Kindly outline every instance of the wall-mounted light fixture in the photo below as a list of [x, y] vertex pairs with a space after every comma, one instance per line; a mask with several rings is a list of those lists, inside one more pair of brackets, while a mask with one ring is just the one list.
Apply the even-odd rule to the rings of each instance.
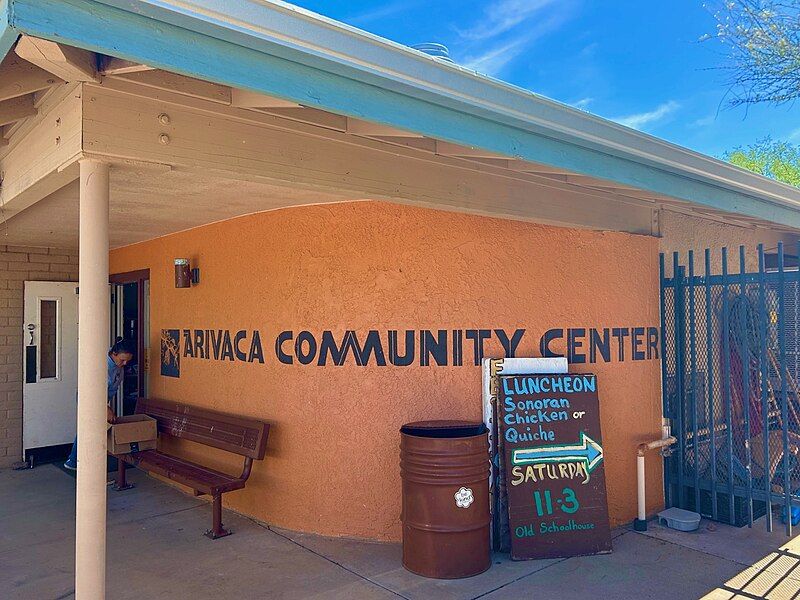
[[174, 260], [175, 276], [175, 288], [188, 288], [199, 283], [199, 268], [190, 268], [189, 259], [183, 258], [177, 258]]

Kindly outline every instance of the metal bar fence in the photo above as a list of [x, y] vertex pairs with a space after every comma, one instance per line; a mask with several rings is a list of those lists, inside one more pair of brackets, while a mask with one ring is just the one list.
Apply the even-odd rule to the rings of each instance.
[[696, 310], [694, 275], [694, 252], [689, 250], [688, 259], [688, 269], [689, 277], [688, 288], [689, 300], [688, 304], [689, 316], [689, 340], [690, 358], [689, 362], [690, 368], [689, 377], [690, 381], [689, 400], [692, 428], [692, 455], [694, 466], [694, 506], [700, 506], [699, 474], [701, 470], [697, 467], [700, 463], [699, 450], [697, 409], [696, 387], [697, 357], [696, 330]]
[[[665, 257], [663, 253], [659, 255], [659, 279], [662, 291], [659, 298], [660, 304], [660, 344], [661, 370], [662, 382], [667, 382], [668, 373], [667, 356], [667, 346], [665, 333], [667, 329], [666, 317], [667, 309], [667, 290], [664, 286], [666, 275]], [[670, 482], [669, 465], [664, 470], [665, 502], [668, 508], [674, 505], [674, 498]], [[662, 410], [665, 417], [671, 417], [671, 408], [668, 400], [670, 395], [665, 392], [662, 396]]]
[[738, 318], [739, 356], [741, 376], [741, 386], [740, 397], [743, 410], [744, 426], [744, 442], [746, 473], [748, 492], [747, 506], [748, 518], [748, 526], [752, 528], [753, 520], [752, 479], [750, 444], [751, 435], [750, 422], [751, 386], [751, 359], [749, 343], [748, 309], [746, 284], [744, 280], [746, 269], [746, 261], [745, 246], [739, 246], [740, 280], [739, 297], [737, 314]]
[[[684, 286], [685, 280], [683, 267], [679, 265], [678, 256], [675, 254], [673, 263], [676, 283], [674, 300], [675, 310], [675, 328], [674, 343], [676, 351], [675, 358], [675, 373], [676, 401], [674, 408], [678, 429], [684, 431], [685, 422], [684, 415], [684, 405], [686, 397], [684, 386], [684, 368], [685, 356], [683, 350], [685, 346], [685, 329], [684, 325], [685, 313], [685, 299]], [[678, 469], [677, 486], [677, 503], [680, 508], [686, 508], [684, 479], [686, 450], [686, 437], [682, 436], [678, 439], [677, 448], [677, 465]]]
[[785, 306], [785, 278], [784, 251], [783, 242], [778, 243], [778, 271], [780, 275], [780, 284], [778, 288], [778, 331], [780, 363], [780, 370], [779, 379], [781, 387], [781, 418], [784, 425], [782, 429], [783, 456], [784, 502], [786, 535], [791, 536], [792, 528], [791, 517], [791, 497], [789, 465], [788, 422], [788, 388], [786, 362], [786, 349], [785, 345], [786, 331]]
[[730, 378], [731, 371], [730, 356], [730, 327], [729, 304], [728, 263], [728, 257], [727, 248], [722, 248], [722, 315], [723, 319], [722, 332], [723, 376], [723, 390], [727, 440], [727, 473], [729, 513], [732, 519], [735, 514], [734, 483], [733, 440], [733, 417]]
[[[714, 520], [750, 526], [763, 515], [766, 529], [773, 530], [773, 505], [781, 507], [787, 535], [792, 533], [792, 507], [800, 507], [800, 336], [800, 270], [787, 266], [783, 244], [779, 244], [776, 252], [769, 255], [761, 244], [757, 249], [758, 271], [747, 272], [747, 248], [739, 246], [738, 268], [729, 269], [729, 251], [723, 247], [716, 262], [710, 248], [704, 251], [702, 274], [695, 272], [695, 253], [690, 250], [685, 268], [678, 253], [672, 255], [670, 275], [665, 255], [660, 256], [659, 267], [661, 286], [660, 307], [663, 407], [678, 441], [665, 466], [665, 489], [667, 505], [693, 509]], [[721, 274], [712, 273], [715, 263]]]
[[706, 336], [706, 360], [707, 380], [706, 384], [708, 400], [708, 416], [711, 466], [711, 501], [712, 519], [718, 520], [717, 472], [716, 441], [716, 434], [714, 406], [714, 364], [712, 310], [712, 296], [710, 280], [711, 272], [711, 253], [709, 248], [704, 251], [705, 283], [705, 314]]
[[[763, 456], [767, 461], [770, 456], [769, 413], [768, 401], [769, 387], [768, 379], [769, 375], [769, 363], [767, 359], [767, 319], [763, 317], [767, 314], [766, 295], [765, 260], [763, 243], [758, 245], [759, 288], [758, 294], [759, 310], [759, 349], [760, 387], [762, 407], [762, 419], [765, 430], [763, 437]], [[768, 531], [772, 533], [773, 527], [772, 517], [771, 482], [769, 475], [763, 477], [764, 489], [766, 501], [766, 526]]]

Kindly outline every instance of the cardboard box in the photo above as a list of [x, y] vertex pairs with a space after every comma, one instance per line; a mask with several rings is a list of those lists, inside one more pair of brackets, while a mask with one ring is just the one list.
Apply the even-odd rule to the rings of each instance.
[[109, 425], [107, 447], [110, 454], [123, 454], [152, 449], [156, 449], [157, 429], [156, 420], [146, 415], [131, 415], [117, 418], [116, 423]]

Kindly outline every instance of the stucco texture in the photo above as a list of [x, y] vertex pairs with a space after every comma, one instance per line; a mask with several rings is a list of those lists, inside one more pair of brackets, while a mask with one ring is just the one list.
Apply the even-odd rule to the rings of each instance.
[[665, 253], [667, 277], [672, 275], [673, 253], [678, 251], [681, 265], [688, 267], [688, 250], [694, 250], [694, 269], [697, 274], [704, 274], [704, 252], [707, 247], [711, 250], [710, 265], [713, 274], [721, 274], [722, 260], [722, 248], [727, 247], [729, 255], [729, 272], [739, 273], [739, 245], [745, 245], [746, 268], [750, 273], [758, 270], [758, 256], [757, 245], [764, 244], [765, 252], [775, 252], [778, 242], [782, 241], [787, 244], [786, 254], [795, 254], [797, 237], [762, 228], [746, 228], [668, 211], [661, 211], [661, 251]]
[[[399, 426], [408, 421], [452, 418], [481, 420], [481, 368], [472, 364], [472, 345], [464, 344], [464, 366], [397, 366], [355, 365], [280, 364], [275, 354], [275, 339], [282, 330], [309, 331], [319, 338], [322, 330], [332, 330], [338, 341], [346, 330], [366, 332], [411, 329], [526, 328], [517, 356], [539, 356], [539, 338], [549, 328], [658, 326], [658, 239], [641, 236], [567, 229], [374, 202], [292, 208], [233, 219], [112, 251], [110, 268], [114, 274], [149, 267], [151, 276], [150, 395], [264, 419], [273, 424], [265, 461], [256, 464], [246, 489], [226, 495], [227, 506], [282, 528], [390, 541], [400, 538]], [[573, 370], [598, 374], [610, 517], [613, 525], [633, 519], [636, 511], [635, 452], [638, 443], [660, 437], [661, 411], [659, 360], [629, 360], [576, 365]], [[265, 363], [182, 358], [179, 379], [159, 375], [159, 348], [161, 329], [260, 330]], [[186, 257], [201, 270], [201, 283], [190, 289], [174, 288], [173, 258]], [[657, 455], [648, 458], [648, 507], [651, 512], [663, 506], [663, 478]], [[240, 463], [185, 443], [175, 450], [236, 471]], [[502, 356], [502, 348], [494, 336], [486, 345], [486, 356]], [[550, 348], [564, 352], [565, 342], [559, 338]]]

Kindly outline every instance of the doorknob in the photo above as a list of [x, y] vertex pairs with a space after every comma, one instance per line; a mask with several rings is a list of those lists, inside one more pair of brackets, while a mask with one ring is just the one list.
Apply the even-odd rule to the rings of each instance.
[[32, 346], [34, 345], [34, 332], [36, 327], [34, 323], [30, 323], [26, 326], [30, 336], [30, 340], [29, 345]]

